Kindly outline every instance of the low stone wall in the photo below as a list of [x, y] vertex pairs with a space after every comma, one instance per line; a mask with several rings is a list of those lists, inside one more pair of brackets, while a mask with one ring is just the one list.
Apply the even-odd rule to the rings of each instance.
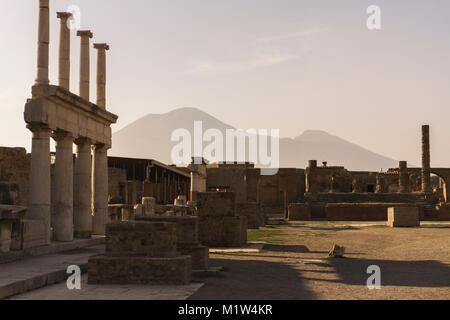
[[288, 217], [290, 221], [306, 221], [311, 220], [311, 208], [309, 204], [301, 203], [293, 203], [289, 205]]
[[12, 148], [0, 147], [0, 182], [5, 183], [0, 191], [0, 198], [4, 199], [0, 204], [16, 205], [27, 206], [28, 201], [29, 183], [31, 160], [30, 154], [27, 154], [26, 149], [22, 148]]
[[423, 205], [403, 203], [342, 203], [332, 203], [326, 205], [325, 209], [326, 213], [326, 219], [332, 221], [387, 221], [388, 218], [387, 213], [388, 208], [393, 207], [417, 207], [419, 210], [419, 216], [422, 220], [424, 216], [424, 209]]
[[391, 227], [420, 227], [419, 211], [417, 207], [389, 207], [388, 210], [388, 218], [387, 225]]

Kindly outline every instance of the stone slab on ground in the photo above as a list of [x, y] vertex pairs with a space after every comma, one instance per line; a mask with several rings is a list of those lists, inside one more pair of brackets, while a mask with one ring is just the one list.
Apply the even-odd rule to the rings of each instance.
[[82, 277], [81, 290], [68, 290], [65, 282], [53, 285], [12, 297], [11, 300], [186, 300], [199, 289], [203, 286], [203, 283], [193, 283], [183, 286], [176, 286], [132, 285], [87, 285], [87, 274]]
[[263, 248], [265, 244], [263, 243], [249, 243], [245, 246], [240, 248], [210, 248], [209, 251], [211, 255], [211, 253], [215, 254], [234, 253], [255, 253], [260, 252]]
[[104, 245], [96, 245], [98, 246], [87, 247], [71, 251], [36, 257], [4, 264], [0, 264], [0, 300], [9, 297], [66, 280], [68, 276], [66, 272], [69, 265], [78, 265], [83, 271], [87, 271], [87, 264], [89, 257], [104, 253]]

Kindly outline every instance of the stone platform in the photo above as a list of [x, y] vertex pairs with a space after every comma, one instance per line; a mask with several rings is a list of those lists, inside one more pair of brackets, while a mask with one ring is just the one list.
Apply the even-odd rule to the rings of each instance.
[[106, 255], [89, 259], [88, 272], [88, 284], [160, 284], [183, 285], [189, 284], [191, 280], [192, 264], [190, 256], [181, 256], [176, 249], [177, 239], [176, 224], [165, 222], [133, 221], [126, 222], [114, 222], [106, 225]]
[[191, 256], [193, 270], [207, 270], [209, 267], [209, 251], [208, 247], [202, 245], [199, 239], [199, 218], [192, 216], [144, 216], [140, 217], [136, 217], [137, 221], [163, 222], [167, 222], [176, 224], [177, 240], [177, 250], [183, 255], [187, 255]]

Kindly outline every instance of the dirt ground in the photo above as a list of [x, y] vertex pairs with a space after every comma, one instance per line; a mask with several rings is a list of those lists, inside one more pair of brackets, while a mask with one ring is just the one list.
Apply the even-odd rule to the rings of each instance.
[[[279, 225], [270, 225], [257, 231], [249, 230], [249, 241], [263, 241], [267, 243], [260, 253], [240, 253], [214, 254], [210, 255], [212, 266], [222, 266], [225, 270], [214, 276], [204, 276], [197, 280], [206, 284], [192, 296], [191, 300], [226, 299], [246, 299], [250, 300], [277, 299], [295, 300], [300, 299], [437, 299], [450, 300], [450, 223], [442, 224], [422, 223], [422, 228], [390, 228], [373, 223], [351, 222], [318, 222], [307, 222], [286, 223]], [[367, 272], [367, 268], [372, 265], [378, 265], [381, 270], [381, 290], [370, 290], [367, 286], [367, 279], [371, 276]], [[328, 254], [334, 243], [346, 247], [345, 259], [328, 258]]]

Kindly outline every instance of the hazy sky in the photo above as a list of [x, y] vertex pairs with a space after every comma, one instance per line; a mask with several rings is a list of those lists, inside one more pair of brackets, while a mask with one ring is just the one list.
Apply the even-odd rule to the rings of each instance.
[[[94, 42], [107, 42], [112, 46], [108, 56], [108, 109], [121, 117], [114, 131], [149, 113], [164, 113], [179, 107], [197, 107], [238, 128], [279, 128], [282, 137], [294, 137], [309, 129], [321, 129], [392, 158], [420, 164], [420, 125], [426, 123], [431, 125], [432, 143], [432, 166], [450, 166], [450, 1], [372, 0], [337, 1], [295, 0], [51, 0], [51, 83], [57, 84], [57, 54], [59, 31], [56, 11], [64, 11], [70, 5], [78, 5], [81, 9], [82, 27], [94, 31]], [[38, 1], [34, 0], [3, 1], [0, 16], [1, 69], [0, 86], [0, 146], [29, 146], [31, 137], [23, 122], [23, 108], [35, 78]], [[373, 4], [381, 6], [382, 31], [369, 31], [366, 26], [367, 7]], [[72, 74], [71, 91], [78, 92], [78, 73], [79, 39], [72, 34]], [[91, 100], [95, 101], [95, 53], [92, 49]]]

